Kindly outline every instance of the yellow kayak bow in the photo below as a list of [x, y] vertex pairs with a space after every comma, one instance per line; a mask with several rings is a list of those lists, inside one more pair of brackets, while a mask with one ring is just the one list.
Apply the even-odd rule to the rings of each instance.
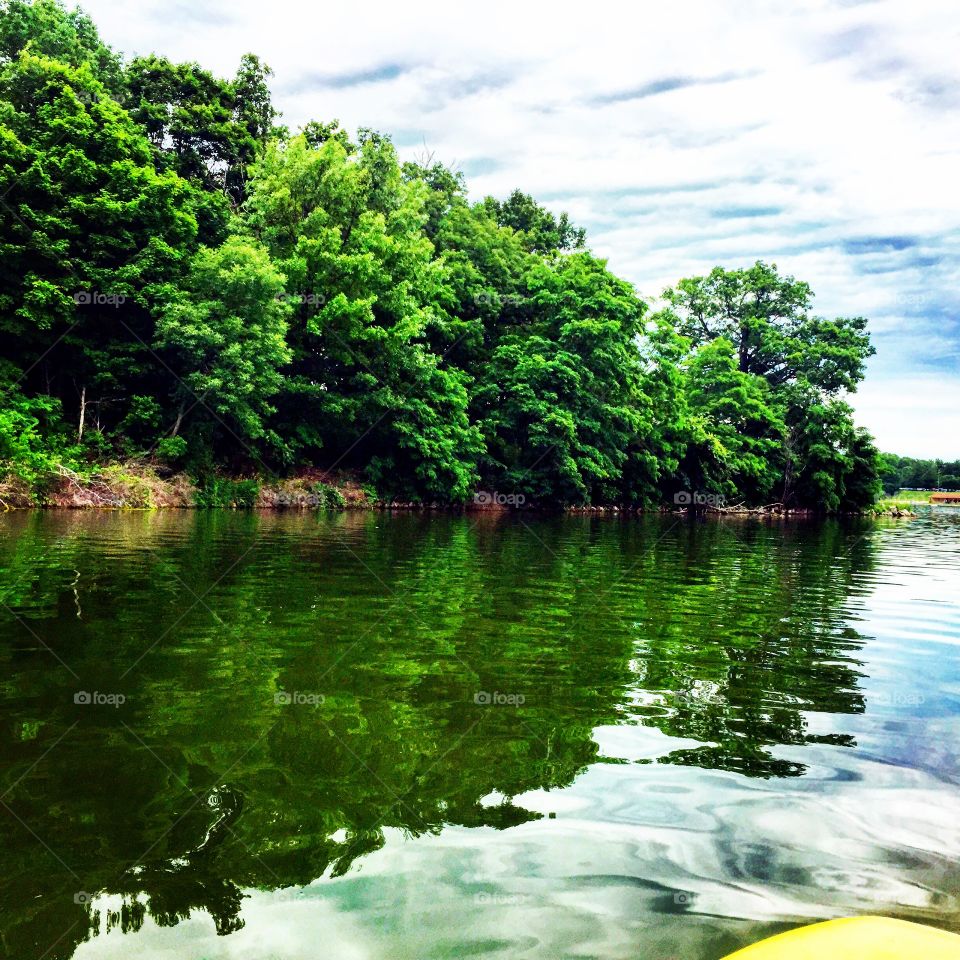
[[792, 930], [747, 947], [728, 956], [725, 960], [960, 960], [960, 936], [940, 930], [905, 921], [875, 916], [865, 916], [832, 920]]

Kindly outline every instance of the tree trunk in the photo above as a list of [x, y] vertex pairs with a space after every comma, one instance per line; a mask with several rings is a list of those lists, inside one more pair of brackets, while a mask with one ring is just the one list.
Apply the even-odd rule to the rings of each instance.
[[179, 409], [175, 423], [170, 434], [171, 437], [177, 437], [185, 412], [185, 403], [182, 402]]
[[786, 459], [783, 488], [781, 500], [785, 508], [789, 507], [793, 494], [793, 472], [794, 462], [793, 458], [794, 436], [794, 432], [792, 428], [787, 431], [785, 446]]
[[745, 326], [741, 326], [740, 331], [739, 358], [739, 370], [744, 373], [749, 372], [749, 331]]
[[85, 421], [86, 403], [85, 397], [86, 391], [85, 385], [81, 390], [79, 419], [78, 430], [78, 442], [82, 441]]

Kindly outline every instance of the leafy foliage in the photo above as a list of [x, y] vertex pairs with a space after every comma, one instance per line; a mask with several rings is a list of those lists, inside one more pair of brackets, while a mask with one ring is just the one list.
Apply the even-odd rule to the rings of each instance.
[[[691, 478], [696, 486], [717, 487], [715, 457], [735, 494], [755, 503], [775, 494], [784, 505], [828, 511], [865, 509], [879, 496], [879, 456], [868, 436], [856, 429], [844, 394], [854, 391], [873, 352], [863, 317], [828, 320], [811, 314], [812, 292], [807, 284], [779, 274], [775, 266], [760, 262], [745, 270], [714, 269], [708, 276], [685, 279], [664, 294], [669, 305], [662, 318], [690, 343], [694, 358], [687, 367], [693, 375], [703, 375], [704, 361], [696, 358], [721, 352], [726, 361], [707, 372], [708, 390], [716, 397], [725, 392], [721, 420], [709, 419], [695, 445], [689, 476], [699, 470], [701, 481]], [[694, 384], [690, 390], [691, 401], [704, 395]], [[709, 424], [726, 422], [719, 437]]]
[[194, 63], [176, 64], [155, 55], [135, 58], [126, 67], [124, 101], [132, 118], [144, 128], [156, 153], [158, 165], [163, 169], [172, 169], [182, 177], [196, 181], [215, 197], [239, 204], [245, 199], [248, 170], [272, 134], [282, 132], [275, 128], [276, 112], [272, 105], [267, 82], [272, 73], [254, 54], [245, 54], [233, 80], [222, 80]]
[[89, 64], [92, 71], [112, 93], [119, 93], [122, 88], [122, 63], [120, 57], [100, 40], [98, 32], [92, 20], [80, 9], [68, 11], [56, 0], [4, 0], [0, 5], [0, 63], [5, 64], [16, 61], [25, 49], [36, 55], [52, 58], [74, 67]]
[[201, 248], [194, 257], [189, 274], [157, 320], [155, 347], [177, 379], [173, 394], [180, 408], [170, 435], [176, 436], [186, 417], [203, 420], [207, 434], [220, 426], [234, 443], [247, 444], [265, 436], [267, 417], [275, 411], [269, 402], [283, 384], [280, 369], [291, 359], [286, 342], [288, 305], [283, 298], [283, 278], [261, 246], [235, 236], [216, 249]]
[[243, 480], [235, 480], [218, 476], [213, 476], [208, 478], [206, 482], [195, 494], [195, 501], [197, 506], [210, 508], [215, 507], [237, 507], [248, 508], [255, 505], [259, 491], [260, 485], [256, 480], [249, 479]]
[[890, 495], [903, 488], [910, 489], [934, 489], [955, 490], [960, 489], [960, 461], [946, 462], [939, 460], [924, 460], [898, 456], [894, 454], [882, 454], [881, 459], [881, 477], [884, 491]]
[[733, 344], [724, 337], [706, 344], [690, 356], [686, 366], [689, 408], [696, 427], [697, 442], [691, 444], [684, 461], [690, 472], [692, 485], [701, 490], [714, 492], [727, 497], [742, 497], [752, 502], [762, 502], [768, 499], [779, 473], [778, 455], [782, 448], [785, 429], [780, 413], [771, 403], [770, 390], [766, 380], [738, 368]]
[[859, 383], [872, 350], [863, 317], [828, 319], [813, 314], [811, 287], [765, 263], [684, 279], [665, 293], [666, 307], [651, 317], [633, 289], [587, 250], [584, 230], [522, 192], [470, 204], [463, 176], [428, 157], [402, 165], [389, 138], [364, 128], [353, 138], [336, 122], [309, 122], [296, 137], [277, 124], [266, 64], [247, 53], [232, 80], [151, 54], [124, 62], [101, 42], [90, 19], [51, 0], [5, 0], [0, 20], [0, 192], [8, 213], [0, 230], [0, 324], [9, 363], [1, 372], [4, 471], [37, 478], [67, 452], [93, 462], [144, 455], [192, 471], [213, 501], [228, 499], [211, 477], [316, 467], [354, 470], [386, 498], [459, 504], [482, 485], [542, 506], [604, 503], [657, 506], [682, 489], [827, 511], [863, 509], [876, 497], [881, 461], [869, 437], [855, 427], [845, 396]]
[[758, 262], [748, 269], [736, 270], [714, 269], [708, 276], [685, 279], [665, 294], [677, 316], [678, 331], [697, 346], [724, 336], [735, 346], [740, 371], [764, 377], [775, 389], [801, 380], [830, 394], [853, 389], [863, 377], [865, 360], [874, 353], [866, 331], [866, 320], [861, 317], [828, 320], [811, 314], [812, 291], [806, 283], [780, 276], [775, 266]]
[[[71, 460], [79, 452], [70, 445], [61, 417], [58, 401], [48, 396], [26, 397], [14, 384], [8, 390], [0, 411], [0, 479], [5, 475], [12, 476], [31, 487], [42, 487], [51, 476], [58, 462]], [[12, 372], [4, 363], [0, 368], [5, 377], [11, 377]]]
[[365, 468], [372, 481], [390, 496], [464, 500], [476, 482], [474, 464], [480, 449], [479, 431], [468, 422], [465, 373], [447, 366], [428, 341], [427, 332], [447, 321], [437, 300], [442, 291], [445, 267], [433, 257], [433, 246], [423, 234], [423, 189], [404, 180], [391, 143], [380, 136], [362, 131], [358, 147], [333, 136], [314, 147], [304, 135], [271, 146], [254, 171], [246, 223], [287, 275], [287, 294], [294, 305], [289, 340], [294, 358], [280, 405], [280, 433], [288, 439], [290, 456], [315, 456], [324, 447], [333, 462]]

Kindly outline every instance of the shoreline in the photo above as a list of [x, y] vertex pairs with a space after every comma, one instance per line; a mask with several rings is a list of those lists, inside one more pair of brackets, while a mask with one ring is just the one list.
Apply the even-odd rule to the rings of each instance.
[[254, 505], [220, 504], [212, 506], [193, 504], [168, 504], [156, 505], [84, 503], [80, 504], [42, 503], [14, 505], [0, 503], [0, 515], [49, 512], [66, 514], [85, 512], [119, 513], [236, 512], [269, 514], [344, 513], [392, 513], [483, 516], [491, 519], [528, 517], [593, 516], [628, 518], [656, 515], [690, 519], [748, 519], [776, 521], [802, 520], [806, 521], [846, 518], [879, 519], [883, 518], [904, 519], [914, 518], [919, 515], [910, 511], [870, 510], [861, 512], [823, 513], [808, 509], [779, 510], [775, 511], [759, 508], [693, 511], [667, 507], [626, 507], [617, 505], [541, 507], [494, 509], [474, 506], [470, 504], [450, 505], [371, 501], [332, 507], [317, 505]]
[[96, 467], [83, 474], [61, 466], [43, 482], [28, 483], [11, 475], [0, 481], [0, 513], [24, 510], [95, 510], [120, 511], [191, 510], [221, 509], [272, 512], [343, 511], [411, 512], [503, 516], [613, 516], [674, 515], [680, 517], [737, 517], [769, 520], [822, 519], [829, 516], [910, 518], [917, 515], [900, 503], [879, 502], [872, 509], [856, 512], [828, 514], [807, 508], [786, 508], [779, 502], [756, 507], [704, 504], [693, 507], [670, 505], [640, 507], [618, 504], [576, 505], [522, 505], [491, 503], [485, 491], [477, 491], [477, 500], [458, 504], [379, 499], [374, 491], [349, 472], [330, 472], [308, 467], [290, 478], [236, 477], [212, 476], [202, 488], [184, 472], [163, 471], [153, 464], [133, 461]]

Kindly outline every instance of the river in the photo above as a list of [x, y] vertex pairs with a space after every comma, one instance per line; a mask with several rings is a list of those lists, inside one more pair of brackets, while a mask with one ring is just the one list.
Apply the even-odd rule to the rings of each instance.
[[192, 512], [31, 512], [0, 515], [0, 947], [17, 960], [129, 958], [193, 960], [420, 960], [449, 957], [710, 960], [764, 936], [816, 919], [864, 913], [895, 915], [960, 932], [960, 511], [942, 508], [908, 521], [780, 522], [635, 518]]

